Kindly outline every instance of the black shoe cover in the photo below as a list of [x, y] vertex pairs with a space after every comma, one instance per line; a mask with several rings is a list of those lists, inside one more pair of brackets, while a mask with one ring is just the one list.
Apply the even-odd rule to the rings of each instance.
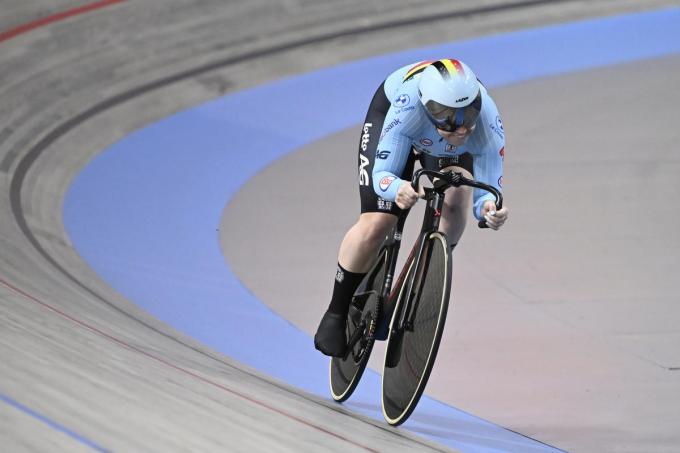
[[344, 357], [347, 345], [347, 341], [345, 329], [346, 323], [346, 316], [329, 312], [327, 311], [324, 315], [321, 321], [314, 338], [315, 348], [326, 355], [336, 357]]

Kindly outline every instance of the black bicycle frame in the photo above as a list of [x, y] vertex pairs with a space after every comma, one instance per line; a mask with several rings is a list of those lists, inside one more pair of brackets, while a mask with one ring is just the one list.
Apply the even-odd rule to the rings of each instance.
[[393, 278], [401, 243], [403, 229], [407, 215], [407, 211], [399, 217], [397, 224], [392, 232], [392, 236], [386, 246], [386, 257], [387, 267], [386, 267], [384, 284], [381, 293], [381, 297], [383, 301], [386, 301], [390, 294]]
[[[427, 202], [420, 233], [396, 283], [393, 289], [392, 284], [402, 237], [403, 228], [409, 211], [404, 211], [399, 218], [391, 237], [387, 238], [385, 245], [386, 249], [386, 267], [384, 283], [379, 297], [383, 307], [382, 320], [378, 328], [380, 332], [389, 327], [384, 324], [391, 322], [391, 313], [385, 313], [390, 309], [394, 308], [403, 280], [407, 277], [411, 261], [415, 260], [414, 267], [416, 271], [408, 281], [407, 290], [404, 294], [408, 297], [406, 306], [401, 310], [398, 324], [398, 328], [406, 327], [411, 329], [416, 307], [407, 302], [413, 299], [413, 295], [418, 295], [422, 288], [414, 288], [414, 282], [423, 280], [416, 278], [424, 269], [421, 265], [427, 236], [433, 232], [438, 231], [444, 199], [444, 192], [450, 187], [463, 185], [480, 188], [489, 191], [495, 196], [498, 210], [502, 207], [502, 195], [494, 187], [465, 178], [459, 173], [443, 173], [431, 170], [419, 169], [414, 174], [412, 182], [414, 189], [418, 191], [418, 182], [421, 176], [425, 175], [439, 179], [435, 180], [432, 188], [424, 188], [425, 194], [424, 198]], [[480, 228], [487, 227], [482, 219], [479, 224]]]
[[[404, 295], [406, 304], [402, 310], [397, 324], [398, 328], [402, 327], [407, 330], [412, 330], [413, 324], [413, 319], [418, 306], [411, 303], [414, 300], [418, 301], [420, 293], [422, 290], [422, 280], [421, 276], [425, 271], [425, 264], [428, 260], [423, 260], [428, 235], [433, 232], [438, 231], [444, 199], [444, 191], [449, 187], [445, 186], [438, 188], [425, 188], [425, 198], [427, 203], [421, 229], [417, 243], [418, 250], [415, 256], [413, 266], [414, 271], [412, 275], [408, 280], [408, 285]], [[416, 288], [416, 282], [419, 283]]]
[[[425, 193], [424, 198], [427, 202], [420, 233], [413, 250], [417, 250], [413, 267], [414, 271], [407, 283], [408, 287], [404, 294], [405, 304], [400, 311], [400, 316], [396, 325], [397, 330], [405, 329], [412, 331], [415, 314], [417, 310], [417, 304], [412, 304], [413, 299], [419, 302], [423, 279], [419, 277], [426, 271], [425, 264], [430, 260], [423, 260], [427, 237], [432, 233], [438, 231], [445, 194], [446, 190], [452, 186], [457, 187], [464, 185], [483, 189], [493, 194], [496, 200], [496, 208], [501, 210], [503, 201], [501, 193], [495, 187], [466, 178], [459, 173], [443, 173], [431, 170], [419, 169], [414, 173], [412, 184], [414, 190], [418, 191], [418, 182], [421, 176], [426, 175], [437, 178], [433, 181], [433, 188], [424, 188]], [[481, 220], [478, 226], [482, 228], [487, 228], [486, 222]], [[405, 268], [405, 273], [410, 265], [407, 261]], [[399, 284], [394, 291], [399, 292]], [[419, 285], [414, 288], [416, 281]]]
[[[428, 202], [426, 208], [422, 227], [418, 239], [414, 245], [394, 288], [392, 292], [392, 283], [398, 255], [403, 228], [408, 212], [402, 213], [394, 230], [394, 236], [393, 241], [387, 244], [387, 265], [385, 282], [381, 296], [384, 308], [393, 308], [401, 286], [402, 281], [406, 278], [412, 260], [416, 260], [415, 266], [419, 266], [425, 241], [425, 237], [430, 233], [438, 230], [444, 198], [444, 190], [449, 187], [445, 187], [440, 191], [428, 188], [425, 189], [426, 193], [425, 198]], [[410, 277], [407, 295], [413, 288], [413, 283], [414, 279]], [[383, 315], [383, 323], [389, 323], [392, 317]]]

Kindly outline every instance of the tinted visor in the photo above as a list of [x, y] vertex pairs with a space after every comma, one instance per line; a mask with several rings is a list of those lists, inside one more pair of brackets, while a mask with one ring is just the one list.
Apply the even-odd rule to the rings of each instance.
[[428, 101], [425, 105], [425, 110], [429, 118], [438, 129], [451, 132], [461, 126], [471, 128], [476, 122], [480, 113], [482, 100], [480, 91], [473, 102], [465, 107], [457, 108], [449, 107], [432, 100]]

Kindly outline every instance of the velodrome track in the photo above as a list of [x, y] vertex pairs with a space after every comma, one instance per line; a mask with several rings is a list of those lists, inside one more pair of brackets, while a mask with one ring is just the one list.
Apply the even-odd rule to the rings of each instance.
[[[362, 27], [375, 10], [360, 5], [238, 4], [165, 2], [154, 6], [121, 2], [30, 30], [0, 42], [2, 127], [0, 134], [0, 169], [6, 195], [1, 203], [2, 297], [0, 435], [9, 451], [91, 448], [113, 450], [315, 450], [319, 444], [329, 451], [442, 449], [406, 430], [388, 430], [382, 423], [265, 376], [167, 327], [110, 288], [75, 252], [62, 222], [62, 200], [72, 181], [91, 157], [141, 126], [207, 100], [281, 77], [380, 53], [529, 26], [638, 9], [634, 3], [597, 2], [585, 13], [577, 2], [490, 11], [434, 23], [386, 27], [379, 32], [318, 42], [315, 37]], [[591, 125], [577, 137], [580, 153], [565, 162], [536, 154], [555, 130], [545, 102], [558, 86], [578, 87], [578, 93], [619, 80], [623, 83], [653, 79], [654, 96], [636, 112], [645, 117], [671, 107], [677, 59], [665, 58], [644, 72], [634, 64], [594, 72], [587, 83], [572, 75], [497, 91], [515, 150], [527, 150], [508, 174], [533, 164], [565, 183], [565, 166], [589, 159], [593, 143], [607, 150], [601, 164], [626, 155], [626, 170], [607, 175], [593, 164], [574, 195], [585, 212], [573, 219], [557, 206], [545, 207], [559, 224], [539, 239], [535, 250], [518, 228], [492, 240], [494, 247], [533, 265], [514, 269], [510, 276], [522, 282], [515, 305], [504, 307], [505, 294], [492, 295], [487, 305], [464, 307], [463, 319], [472, 320], [476, 333], [455, 326], [451, 352], [454, 382], [433, 376], [432, 393], [446, 402], [556, 446], [576, 451], [672, 451], [677, 442], [678, 386], [675, 358], [678, 314], [669, 276], [677, 265], [671, 252], [679, 246], [672, 234], [677, 215], [668, 209], [664, 223], [647, 202], [664, 194], [677, 195], [678, 184], [672, 177], [678, 161], [669, 148], [677, 136], [669, 114], [644, 126], [655, 133], [638, 132], [623, 99], [611, 113], [596, 109], [619, 96], [617, 85], [591, 96]], [[273, 298], [267, 296], [284, 277], [268, 270], [255, 279], [245, 240], [239, 249], [232, 244], [245, 210], [255, 200], [277, 195], [260, 175], [227, 206], [221, 230], [226, 259], [254, 294], [305, 331], [311, 331], [326, 302], [327, 271], [321, 266], [305, 278], [314, 282], [308, 296]], [[296, 227], [284, 216], [313, 201], [289, 200], [275, 219], [258, 217], [250, 232], [267, 240], [278, 257], [291, 256], [284, 240]], [[52, 2], [52, 10], [24, 2], [10, 3], [0, 16], [0, 31], [83, 4], [78, 2]], [[651, 186], [623, 196], [626, 203], [600, 209], [592, 190], [613, 198], [611, 187], [622, 187], [638, 170]], [[296, 169], [321, 169], [306, 149], [269, 167], [282, 177], [296, 179]], [[375, 20], [388, 22], [450, 9], [445, 3], [429, 3], [427, 8], [404, 3], [404, 8]], [[355, 130], [316, 144], [332, 157], [353, 146]], [[342, 224], [320, 240], [325, 262], [332, 261]], [[604, 260], [588, 263], [574, 236], [594, 242]], [[614, 235], [584, 227], [596, 225], [601, 211], [610, 224], [634, 224]], [[628, 125], [612, 144], [597, 138], [599, 128]], [[526, 174], [511, 189], [514, 199], [532, 199]], [[475, 230], [460, 254], [474, 261], [473, 248], [486, 246]], [[351, 220], [354, 187], [334, 208]], [[158, 272], [139, 263], [121, 263], [133, 273], [158, 278]], [[514, 222], [529, 228], [521, 216], [541, 221], [517, 201]], [[510, 268], [501, 257], [487, 272], [501, 274]], [[471, 439], [470, 448], [484, 449], [486, 439]], [[566, 148], [573, 136], [563, 131], [559, 142]], [[555, 187], [553, 199], [564, 199], [563, 187]], [[563, 284], [573, 276], [583, 278], [577, 286]], [[652, 163], [630, 141], [652, 153]], [[505, 324], [513, 324], [515, 330], [498, 333]], [[605, 184], [583, 188], [606, 176]], [[648, 2], [647, 8], [673, 2]], [[605, 263], [613, 273], [599, 272]], [[281, 45], [277, 53], [262, 52]], [[120, 180], [121, 191], [131, 181]]]

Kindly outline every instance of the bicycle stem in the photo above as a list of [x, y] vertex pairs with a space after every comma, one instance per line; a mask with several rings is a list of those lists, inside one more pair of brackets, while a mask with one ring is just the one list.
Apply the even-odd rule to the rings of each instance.
[[425, 188], [425, 196], [424, 198], [427, 202], [421, 231], [438, 231], [444, 199], [444, 193], [430, 188]]
[[[433, 182], [434, 188], [429, 190], [434, 192], [443, 196], [444, 191], [450, 187], [454, 187], [467, 186], [484, 190], [494, 195], [496, 208], [498, 210], [502, 209], [503, 203], [503, 197], [501, 192], [493, 186], [474, 180], [469, 179], [463, 176], [462, 173], [450, 172], [442, 172], [420, 168], [413, 175], [411, 184], [414, 190], [418, 191], [419, 180], [421, 176], [425, 175], [436, 178]], [[481, 228], [488, 228], [487, 221], [482, 218], [477, 225]], [[428, 193], [428, 188], [425, 188], [426, 196]]]

